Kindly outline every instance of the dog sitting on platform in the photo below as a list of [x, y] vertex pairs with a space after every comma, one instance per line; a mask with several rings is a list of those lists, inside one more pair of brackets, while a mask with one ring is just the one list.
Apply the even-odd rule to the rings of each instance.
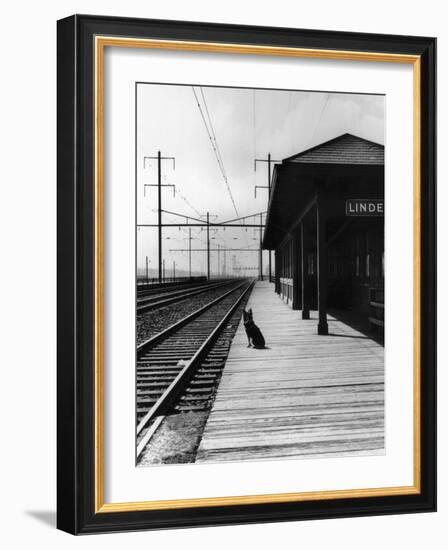
[[252, 346], [256, 349], [265, 349], [265, 340], [262, 333], [258, 326], [254, 323], [253, 318], [253, 314], [252, 309], [247, 310], [249, 311], [243, 310], [243, 319], [244, 325], [248, 339], [248, 347]]

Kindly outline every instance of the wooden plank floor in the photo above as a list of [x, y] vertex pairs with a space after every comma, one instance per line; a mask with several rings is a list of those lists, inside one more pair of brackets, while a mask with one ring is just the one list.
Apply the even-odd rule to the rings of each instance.
[[212, 462], [377, 454], [384, 453], [384, 350], [382, 346], [345, 324], [329, 316], [329, 336], [317, 336], [317, 314], [312, 312], [310, 321], [301, 320], [301, 311], [293, 311], [275, 294], [273, 285], [266, 282], [257, 282], [250, 298], [248, 307], [252, 307], [255, 321], [262, 331], [269, 349], [259, 350], [248, 348], [244, 326], [241, 322], [234, 339], [220, 385], [198, 451], [196, 462]]

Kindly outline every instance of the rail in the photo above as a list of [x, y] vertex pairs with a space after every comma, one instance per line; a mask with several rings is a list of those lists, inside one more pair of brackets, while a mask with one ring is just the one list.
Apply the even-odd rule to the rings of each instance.
[[230, 284], [234, 284], [236, 281], [221, 281], [217, 282], [211, 283], [205, 285], [190, 287], [186, 289], [165, 292], [161, 295], [159, 294], [155, 296], [143, 297], [137, 298], [137, 313], [141, 313], [149, 310], [153, 310], [159, 308], [187, 299], [210, 290], [216, 289]]
[[[143, 434], [137, 445], [137, 458], [141, 455], [147, 444], [164, 419], [166, 413], [186, 387], [203, 359], [212, 348], [225, 326], [248, 292], [252, 289], [254, 281], [245, 281], [221, 296], [145, 342], [138, 347], [137, 355], [141, 357], [143, 353], [147, 353], [149, 349], [163, 341], [167, 340], [182, 328], [198, 318], [236, 291], [242, 289], [241, 294], [224, 313], [216, 326], [189, 359], [183, 362], [181, 370], [177, 372], [167, 387], [139, 422], [137, 426], [137, 436]], [[171, 367], [170, 371], [176, 370]], [[142, 434], [146, 427], [146, 432]]]

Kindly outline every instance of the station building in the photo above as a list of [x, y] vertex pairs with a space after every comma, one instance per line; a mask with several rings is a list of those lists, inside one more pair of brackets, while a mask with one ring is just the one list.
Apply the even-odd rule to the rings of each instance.
[[343, 135], [285, 159], [274, 166], [269, 204], [262, 248], [275, 251], [275, 292], [294, 309], [302, 310], [302, 317], [309, 320], [310, 310], [319, 310], [318, 334], [328, 334], [327, 309], [351, 312], [354, 316], [379, 329], [384, 326], [384, 146], [350, 134]]

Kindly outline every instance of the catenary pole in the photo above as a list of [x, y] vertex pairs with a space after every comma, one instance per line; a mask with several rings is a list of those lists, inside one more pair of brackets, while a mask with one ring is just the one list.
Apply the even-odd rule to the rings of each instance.
[[162, 157], [161, 151], [158, 151], [157, 157], [145, 156], [143, 158], [143, 165], [145, 166], [146, 159], [157, 159], [158, 175], [157, 184], [147, 184], [144, 186], [152, 187], [156, 186], [158, 191], [158, 221], [157, 225], [158, 231], [158, 277], [159, 283], [161, 282], [163, 277], [162, 272], [162, 261], [163, 257], [162, 242], [162, 214], [163, 210], [162, 205], [162, 187], [172, 187], [175, 196], [175, 186], [170, 184], [162, 184], [162, 167], [161, 169], [162, 160], [173, 160], [173, 170], [175, 167], [175, 157]]
[[209, 212], [207, 212], [207, 280], [210, 280], [210, 241], [209, 230], [210, 226], [209, 219]]
[[[256, 195], [256, 188], [263, 188], [268, 190], [268, 204], [269, 204], [271, 193], [271, 164], [274, 162], [282, 162], [278, 160], [273, 160], [269, 152], [266, 159], [255, 159], [255, 163], [254, 165], [256, 171], [256, 166], [257, 162], [262, 162], [267, 163], [268, 169], [268, 186], [255, 186], [255, 197]], [[272, 280], [272, 267], [271, 250], [269, 250], [268, 261], [269, 278], [269, 282], [273, 281]]]

